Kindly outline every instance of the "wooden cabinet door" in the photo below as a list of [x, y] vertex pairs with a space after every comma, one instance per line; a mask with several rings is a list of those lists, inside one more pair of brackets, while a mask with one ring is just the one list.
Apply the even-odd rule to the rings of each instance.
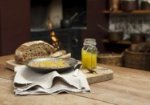
[[14, 53], [15, 49], [22, 43], [29, 40], [30, 35], [30, 0], [0, 0], [0, 55], [2, 55]]

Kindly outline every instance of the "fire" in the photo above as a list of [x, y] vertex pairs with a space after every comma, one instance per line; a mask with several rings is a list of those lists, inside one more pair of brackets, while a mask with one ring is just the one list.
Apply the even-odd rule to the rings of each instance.
[[52, 44], [57, 51], [60, 47], [59, 42], [59, 41], [54, 31], [53, 30], [50, 34], [50, 37], [52, 41]]

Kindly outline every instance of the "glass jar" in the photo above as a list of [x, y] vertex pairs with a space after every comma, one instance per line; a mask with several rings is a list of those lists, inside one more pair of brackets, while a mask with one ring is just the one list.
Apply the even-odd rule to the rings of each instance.
[[84, 41], [82, 49], [82, 64], [83, 68], [92, 69], [96, 68], [97, 64], [97, 53], [96, 40], [92, 38], [86, 38]]
[[141, 0], [141, 9], [144, 10], [150, 10], [150, 0]]
[[111, 11], [118, 11], [119, 10], [120, 0], [109, 0], [109, 6]]
[[121, 6], [121, 10], [126, 11], [130, 11], [137, 10], [139, 8], [138, 1], [139, 0], [120, 0], [120, 6], [121, 4], [120, 8]]

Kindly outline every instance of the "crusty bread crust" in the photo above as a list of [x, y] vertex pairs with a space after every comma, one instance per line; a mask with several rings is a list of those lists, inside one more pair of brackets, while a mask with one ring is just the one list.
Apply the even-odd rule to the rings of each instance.
[[21, 44], [16, 50], [15, 53], [15, 59], [16, 63], [21, 64], [25, 64], [26, 61], [27, 63], [27, 61], [32, 59], [35, 58], [48, 56], [53, 53], [54, 53], [54, 47], [48, 43], [44, 41], [40, 41], [42, 40], [38, 41], [32, 41]]

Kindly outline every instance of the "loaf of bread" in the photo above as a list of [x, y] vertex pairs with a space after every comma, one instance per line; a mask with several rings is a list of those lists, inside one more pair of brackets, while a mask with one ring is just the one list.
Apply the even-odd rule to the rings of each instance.
[[44, 41], [38, 40], [40, 41], [33, 41], [27, 42], [23, 44], [22, 44], [16, 49], [15, 54], [15, 59], [16, 63], [21, 64], [25, 64], [25, 62], [34, 58], [42, 57], [51, 56], [49, 55], [55, 52], [54, 49], [54, 47], [48, 43]]

